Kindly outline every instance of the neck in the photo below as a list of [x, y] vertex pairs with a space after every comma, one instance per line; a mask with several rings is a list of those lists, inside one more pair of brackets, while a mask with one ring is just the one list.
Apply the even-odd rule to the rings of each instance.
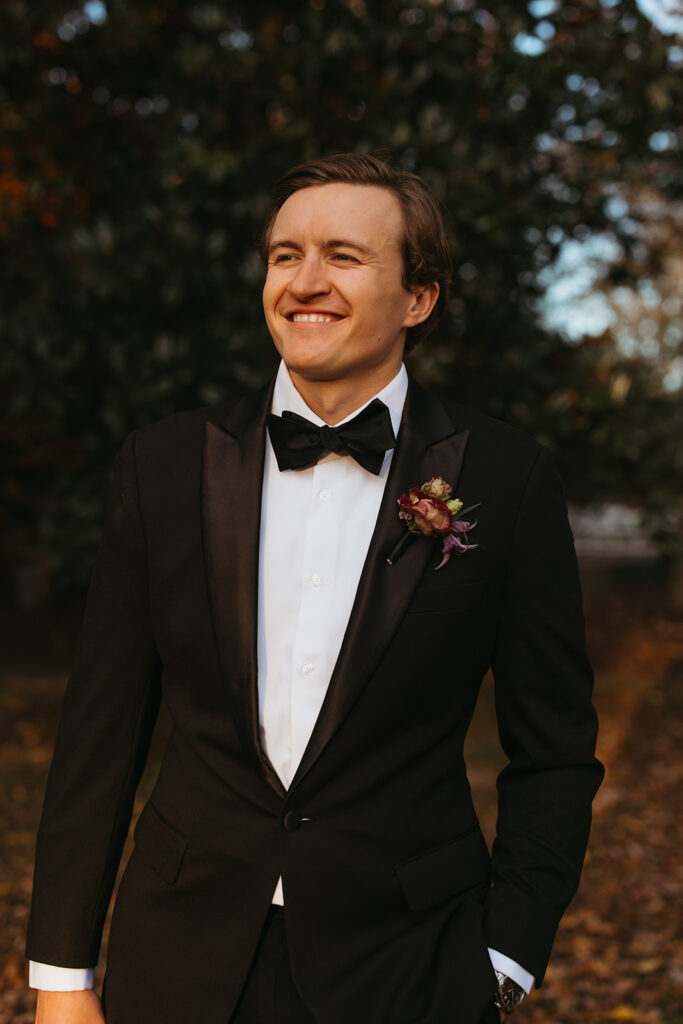
[[334, 425], [349, 416], [375, 396], [394, 379], [400, 369], [400, 360], [397, 365], [359, 381], [346, 379], [336, 380], [313, 380], [302, 376], [293, 370], [289, 369], [290, 378], [299, 393], [310, 409], [329, 425]]

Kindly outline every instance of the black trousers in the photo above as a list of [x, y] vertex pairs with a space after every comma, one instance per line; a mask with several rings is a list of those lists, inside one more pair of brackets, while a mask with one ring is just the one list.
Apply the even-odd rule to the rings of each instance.
[[291, 973], [285, 928], [283, 907], [273, 905], [270, 910], [238, 1005], [229, 1024], [316, 1024], [315, 1020], [302, 1001], [294, 985]]
[[[274, 905], [268, 914], [262, 935], [238, 1005], [229, 1024], [324, 1024], [313, 1017], [301, 999], [292, 979], [286, 937], [283, 908]], [[500, 1019], [496, 1008], [492, 1005], [480, 1024], [499, 1024]], [[457, 1008], [454, 1012], [454, 1024], [457, 1019]]]

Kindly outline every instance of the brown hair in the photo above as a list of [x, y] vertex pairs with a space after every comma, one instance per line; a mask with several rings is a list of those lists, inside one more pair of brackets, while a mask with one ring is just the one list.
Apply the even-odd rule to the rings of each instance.
[[447, 306], [452, 264], [441, 212], [437, 201], [423, 180], [416, 174], [395, 168], [377, 157], [359, 153], [342, 153], [310, 161], [293, 168], [282, 177], [273, 190], [271, 209], [259, 245], [259, 255], [265, 264], [273, 225], [279, 211], [289, 197], [301, 189], [331, 183], [347, 183], [382, 187], [394, 193], [399, 201], [404, 224], [403, 249], [403, 286], [409, 290], [437, 282], [440, 290], [436, 305], [426, 321], [408, 330], [407, 351], [432, 331]]

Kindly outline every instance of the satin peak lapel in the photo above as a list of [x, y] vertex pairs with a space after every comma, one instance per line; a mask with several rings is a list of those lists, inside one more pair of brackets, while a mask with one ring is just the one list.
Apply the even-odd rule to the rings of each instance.
[[202, 485], [204, 553], [216, 644], [234, 720], [245, 751], [275, 790], [282, 796], [283, 787], [261, 749], [259, 735], [257, 659], [258, 571], [262, 484], [265, 452], [265, 415], [271, 403], [273, 381], [268, 387], [235, 403], [222, 417], [206, 424]]
[[297, 785], [309, 770], [351, 709], [391, 640], [422, 574], [439, 550], [437, 539], [416, 538], [397, 562], [391, 566], [385, 561], [407, 529], [399, 518], [397, 498], [412, 486], [419, 486], [434, 476], [442, 476], [453, 488], [454, 496], [462, 467], [469, 431], [458, 432], [440, 399], [428, 394], [411, 378], [395, 454], [393, 458], [379, 512], [345, 635], [321, 711], [291, 787]]

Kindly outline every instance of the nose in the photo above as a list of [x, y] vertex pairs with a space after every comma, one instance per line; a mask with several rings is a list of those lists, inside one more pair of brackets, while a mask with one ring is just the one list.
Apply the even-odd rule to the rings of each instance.
[[309, 254], [299, 262], [293, 275], [288, 284], [288, 291], [298, 301], [305, 301], [330, 292], [330, 285], [324, 272], [324, 266], [320, 258], [314, 254]]

